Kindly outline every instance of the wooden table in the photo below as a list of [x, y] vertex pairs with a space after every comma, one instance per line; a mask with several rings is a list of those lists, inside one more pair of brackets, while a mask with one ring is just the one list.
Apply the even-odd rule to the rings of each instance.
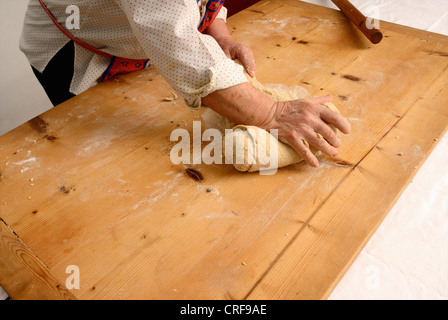
[[[202, 111], [189, 110], [181, 100], [165, 101], [172, 91], [160, 75], [151, 68], [101, 84], [0, 137], [0, 285], [15, 299], [325, 299], [356, 257], [446, 129], [448, 122], [448, 37], [381, 22], [385, 37], [381, 45], [372, 45], [337, 11], [292, 0], [265, 0], [230, 18], [228, 24], [234, 38], [251, 46], [255, 52], [260, 82], [305, 86], [313, 96], [332, 94], [334, 103], [351, 122], [353, 134], [344, 136], [339, 158], [350, 164], [342, 166], [324, 160], [318, 170], [299, 163], [270, 176], [238, 173], [231, 165], [173, 165], [170, 160], [170, 133], [177, 128], [192, 130], [193, 120], [202, 120]], [[68, 266], [78, 267], [80, 288], [69, 290], [71, 271]], [[204, 180], [199, 182], [186, 175], [186, 168], [194, 168], [202, 173]]]

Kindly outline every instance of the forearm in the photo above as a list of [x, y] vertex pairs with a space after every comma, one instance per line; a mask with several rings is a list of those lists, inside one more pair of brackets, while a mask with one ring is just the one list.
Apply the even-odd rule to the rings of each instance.
[[223, 41], [229, 40], [233, 40], [232, 39], [231, 35], [224, 20], [222, 19], [216, 19], [206, 30], [204, 33], [211, 36], [219, 43]]
[[274, 106], [275, 102], [266, 95], [248, 83], [244, 83], [225, 89], [216, 91], [202, 98], [202, 103], [206, 106], [235, 123], [241, 124], [258, 126], [269, 130], [266, 126], [274, 116], [275, 110]]

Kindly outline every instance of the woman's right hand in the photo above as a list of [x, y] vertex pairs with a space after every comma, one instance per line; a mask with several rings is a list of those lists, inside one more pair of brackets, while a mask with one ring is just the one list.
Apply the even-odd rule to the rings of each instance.
[[216, 91], [201, 99], [205, 105], [235, 123], [256, 126], [266, 130], [277, 129], [279, 140], [289, 145], [312, 167], [316, 167], [320, 164], [309, 148], [310, 146], [332, 157], [337, 156], [341, 142], [331, 127], [338, 129], [345, 134], [350, 133], [350, 124], [342, 115], [321, 105], [332, 100], [330, 96], [319, 98], [294, 100], [285, 102], [276, 102], [265, 94], [248, 83], [244, 83], [225, 89]]
[[290, 145], [311, 167], [317, 167], [319, 163], [316, 157], [311, 151], [309, 147], [310, 146], [332, 157], [337, 156], [341, 141], [337, 136], [332, 127], [339, 129], [343, 134], [349, 134], [351, 129], [350, 124], [343, 116], [338, 113], [323, 106], [324, 103], [331, 102], [331, 96], [327, 96], [322, 98], [304, 99], [275, 103], [275, 110], [267, 120], [260, 126], [266, 129], [278, 129], [278, 140]]

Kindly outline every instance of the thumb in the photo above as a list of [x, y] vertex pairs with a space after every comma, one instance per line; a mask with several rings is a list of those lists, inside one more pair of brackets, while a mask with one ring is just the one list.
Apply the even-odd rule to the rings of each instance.
[[243, 65], [247, 72], [252, 78], [255, 77], [256, 65], [253, 53], [249, 50], [243, 47], [242, 51], [238, 53], [238, 57]]
[[255, 77], [256, 67], [255, 60], [251, 60], [251, 61], [247, 63], [246, 68], [247, 71], [249, 75], [253, 78]]

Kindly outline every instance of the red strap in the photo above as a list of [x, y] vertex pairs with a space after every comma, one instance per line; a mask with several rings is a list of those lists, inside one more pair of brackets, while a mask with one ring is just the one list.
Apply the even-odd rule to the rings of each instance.
[[149, 60], [147, 59], [140, 59], [138, 60], [115, 57], [111, 62], [108, 68], [105, 72], [103, 77], [103, 81], [107, 80], [118, 74], [124, 74], [140, 70], [146, 67]]
[[214, 21], [222, 7], [225, 1], [226, 0], [209, 0], [206, 6], [206, 11], [202, 20], [198, 28], [199, 32], [204, 32]]
[[55, 18], [42, 1], [43, 0], [39, 0], [39, 1], [41, 5], [52, 21], [55, 25], [59, 29], [74, 42], [84, 48], [94, 53], [107, 58], [112, 59], [113, 55], [108, 54], [93, 47], [81, 41], [76, 38], [59, 24]]

